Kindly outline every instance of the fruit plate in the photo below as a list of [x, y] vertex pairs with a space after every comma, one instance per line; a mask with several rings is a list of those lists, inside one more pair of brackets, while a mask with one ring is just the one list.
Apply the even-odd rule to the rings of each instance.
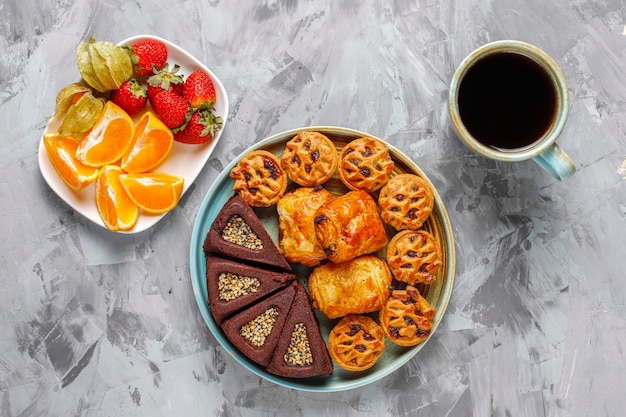
[[[205, 165], [217, 144], [224, 130], [227, 120], [229, 106], [227, 94], [221, 82], [214, 73], [194, 57], [176, 45], [166, 40], [154, 36], [142, 35], [129, 38], [122, 41], [118, 45], [130, 45], [140, 40], [152, 39], [160, 41], [165, 44], [168, 52], [168, 62], [171, 66], [177, 63], [180, 67], [179, 73], [185, 76], [196, 70], [202, 70], [207, 73], [214, 83], [216, 94], [215, 114], [223, 118], [223, 126], [217, 133], [214, 139], [203, 144], [197, 145], [191, 145], [174, 142], [171, 152], [166, 159], [155, 171], [161, 171], [184, 178], [183, 196], [191, 186]], [[44, 145], [43, 138], [46, 133], [56, 132], [61, 120], [53, 116], [49, 121], [41, 137], [38, 152], [38, 160], [41, 173], [51, 189], [63, 200], [76, 211], [94, 223], [105, 228], [97, 209], [95, 201], [95, 187], [94, 182], [80, 192], [76, 192], [69, 188], [56, 172], [47, 155]], [[160, 221], [165, 215], [151, 215], [140, 213], [137, 223], [131, 230], [117, 232], [133, 234], [145, 231]]]
[[[213, 318], [207, 302], [206, 269], [206, 260], [202, 247], [207, 232], [223, 206], [233, 194], [233, 181], [228, 175], [241, 157], [252, 150], [265, 149], [280, 157], [284, 151], [285, 143], [302, 130], [316, 131], [325, 134], [334, 142], [339, 152], [351, 140], [364, 136], [372, 136], [365, 133], [341, 127], [307, 127], [288, 131], [271, 136], [255, 144], [230, 163], [220, 174], [207, 193], [200, 207], [192, 233], [190, 249], [190, 271], [195, 298], [202, 316], [213, 335], [226, 351], [251, 372], [279, 385], [304, 391], [327, 392], [340, 391], [363, 386], [383, 378], [402, 366], [423, 348], [428, 340], [414, 347], [406, 348], [394, 345], [387, 339], [385, 343], [385, 350], [373, 368], [362, 372], [354, 372], [344, 371], [335, 364], [333, 374], [327, 377], [292, 379], [280, 377], [267, 373], [264, 368], [249, 360], [231, 344]], [[428, 286], [417, 286], [421, 293], [437, 310], [430, 338], [444, 315], [453, 287], [455, 268], [454, 240], [447, 213], [440, 197], [430, 181], [417, 165], [396, 148], [387, 144], [395, 164], [394, 173], [414, 173], [427, 180], [433, 190], [435, 199], [433, 212], [423, 228], [434, 235], [442, 251], [442, 266], [437, 273], [437, 280]], [[278, 241], [278, 224], [275, 206], [265, 209], [254, 209], [274, 241]], [[325, 188], [336, 195], [350, 191], [341, 183], [336, 172], [334, 177], [324, 184]], [[331, 328], [339, 320], [330, 320], [315, 309], [322, 333], [326, 341]], [[299, 281], [305, 284], [311, 269], [297, 265], [293, 265]]]

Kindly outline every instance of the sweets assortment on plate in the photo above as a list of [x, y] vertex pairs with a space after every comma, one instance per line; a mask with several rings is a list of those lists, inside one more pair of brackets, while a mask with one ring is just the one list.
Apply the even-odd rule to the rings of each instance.
[[[414, 346], [426, 340], [431, 331], [436, 311], [417, 289], [435, 282], [441, 263], [437, 239], [423, 228], [433, 209], [434, 197], [427, 181], [416, 174], [394, 174], [394, 162], [384, 142], [365, 135], [353, 140], [338, 150], [334, 142], [321, 132], [302, 130], [286, 143], [280, 156], [259, 148], [244, 155], [230, 172], [234, 194], [213, 221], [204, 241], [208, 302], [213, 318], [231, 343], [244, 355], [272, 374], [289, 378], [303, 378], [332, 375], [334, 363], [344, 370], [358, 372], [373, 368], [385, 349], [385, 338], [399, 346]], [[51, 167], [41, 171], [49, 184], [54, 172], [77, 197], [93, 184], [95, 205], [104, 226], [111, 231], [131, 231], [140, 216], [166, 213], [176, 207], [183, 191], [184, 178], [158, 171], [170, 155], [175, 142], [186, 145], [208, 143], [218, 135], [225, 121], [214, 112], [217, 96], [209, 70], [192, 70], [185, 79], [176, 62], [168, 62], [168, 48], [156, 38], [147, 37], [122, 46], [92, 38], [79, 44], [76, 59], [82, 79], [63, 88], [57, 95], [55, 111], [40, 143], [40, 168], [46, 155]], [[274, 209], [279, 231], [278, 245], [272, 240], [254, 210]], [[321, 329], [316, 314], [325, 316], [334, 326]], [[325, 188], [330, 181], [342, 182], [344, 190]], [[303, 278], [291, 266], [300, 265], [309, 271]], [[219, 81], [221, 103], [228, 103]], [[180, 50], [176, 56], [187, 59], [187, 54]]]
[[95, 195], [93, 199], [104, 226], [111, 231], [127, 231], [134, 227], [140, 215], [162, 214], [175, 208], [182, 194], [184, 178], [165, 172], [159, 172], [159, 168], [168, 157], [175, 141], [187, 144], [205, 143], [212, 140], [223, 125], [222, 117], [215, 115], [216, 91], [210, 76], [201, 70], [195, 70], [186, 76], [178, 73], [179, 65], [175, 62], [168, 63], [168, 47], [156, 38], [140, 39], [129, 45], [117, 45], [108, 41], [98, 41], [92, 37], [80, 42], [76, 50], [78, 66], [82, 79], [61, 89], [57, 95], [53, 120], [42, 139], [45, 151], [54, 170], [74, 193], [83, 193], [88, 186], [95, 182]]
[[[424, 341], [431, 332], [436, 311], [420, 293], [417, 286], [427, 286], [437, 278], [442, 256], [437, 241], [423, 226], [433, 210], [434, 198], [428, 182], [415, 174], [393, 174], [394, 163], [385, 144], [376, 138], [364, 137], [352, 140], [339, 153], [332, 141], [319, 132], [303, 130], [286, 142], [282, 156], [261, 149], [244, 154], [229, 174], [234, 181], [233, 195], [219, 212], [206, 235], [203, 247], [206, 258], [208, 303], [214, 318], [228, 339], [241, 353], [273, 374], [293, 378], [330, 375], [333, 371], [332, 361], [342, 369], [357, 372], [372, 368], [384, 350], [385, 338], [397, 346], [414, 346]], [[278, 243], [272, 240], [254, 210], [275, 210], [279, 230]], [[314, 310], [331, 320], [334, 325], [323, 334]], [[325, 183], [333, 178], [343, 184], [341, 191]], [[306, 270], [306, 276], [296, 276], [294, 268], [298, 263], [298, 271]]]

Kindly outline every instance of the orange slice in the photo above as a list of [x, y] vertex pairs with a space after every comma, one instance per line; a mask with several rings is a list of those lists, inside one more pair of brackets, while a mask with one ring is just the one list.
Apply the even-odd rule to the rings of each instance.
[[80, 143], [76, 152], [77, 159], [86, 165], [96, 167], [101, 167], [115, 162], [121, 159], [130, 146], [133, 138], [134, 130], [134, 121], [124, 110], [111, 101], [107, 101], [99, 118], [96, 122], [91, 130], [84, 135]]
[[120, 180], [124, 188], [133, 202], [138, 206], [147, 212], [153, 214], [161, 214], [170, 211], [175, 208], [182, 194], [184, 179], [165, 173], [155, 172], [151, 173], [125, 174], [120, 175]]
[[101, 169], [95, 184], [96, 192], [96, 203], [98, 211], [106, 228], [111, 231], [129, 230], [136, 224], [138, 217], [139, 209], [129, 197], [124, 188], [120, 182], [120, 177], [123, 173], [120, 167], [113, 165], [107, 165]]
[[141, 118], [135, 127], [134, 137], [131, 145], [128, 150], [124, 155], [121, 162], [121, 168], [125, 171], [131, 173], [138, 173], [150, 171], [160, 165], [168, 155], [172, 147], [174, 140], [172, 131], [152, 112], [148, 110]]
[[75, 154], [79, 144], [74, 138], [65, 136], [59, 136], [52, 134], [46, 134], [44, 137], [44, 146], [50, 161], [57, 173], [70, 188], [75, 191], [81, 191], [96, 179], [99, 171], [98, 168], [87, 166], [76, 159]]

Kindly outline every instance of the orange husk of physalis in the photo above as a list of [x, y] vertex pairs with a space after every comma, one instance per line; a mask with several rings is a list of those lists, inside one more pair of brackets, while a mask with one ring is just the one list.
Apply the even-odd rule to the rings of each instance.
[[131, 58], [124, 48], [109, 41], [98, 41], [92, 36], [87, 41], [82, 40], [79, 44], [76, 51], [77, 55], [77, 61], [79, 70], [85, 82], [99, 92], [105, 92], [119, 88], [123, 82], [127, 81], [133, 75], [133, 68]]
[[66, 85], [57, 95], [55, 109], [55, 116], [62, 119], [58, 129], [58, 133], [64, 135], [72, 135], [78, 133], [83, 133], [91, 129], [99, 117], [103, 109], [105, 103], [105, 99], [101, 97], [96, 97], [93, 89], [83, 82], [79, 82]]

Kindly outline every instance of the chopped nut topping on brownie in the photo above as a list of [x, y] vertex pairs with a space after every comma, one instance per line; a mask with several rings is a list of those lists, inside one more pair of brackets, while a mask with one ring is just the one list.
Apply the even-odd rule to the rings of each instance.
[[278, 310], [275, 308], [268, 308], [265, 312], [241, 327], [240, 334], [254, 346], [259, 347], [263, 346], [266, 339], [270, 334], [278, 316]]
[[224, 301], [230, 301], [250, 293], [256, 293], [260, 285], [260, 281], [256, 278], [230, 273], [221, 273], [218, 277], [218, 286], [219, 298]]
[[286, 363], [296, 366], [305, 366], [313, 364], [313, 358], [306, 330], [306, 325], [303, 323], [298, 323], [294, 327], [288, 349], [284, 356], [284, 359]]
[[247, 248], [253, 250], [263, 250], [263, 242], [252, 230], [240, 215], [234, 215], [229, 221], [222, 231], [222, 238], [227, 241]]

